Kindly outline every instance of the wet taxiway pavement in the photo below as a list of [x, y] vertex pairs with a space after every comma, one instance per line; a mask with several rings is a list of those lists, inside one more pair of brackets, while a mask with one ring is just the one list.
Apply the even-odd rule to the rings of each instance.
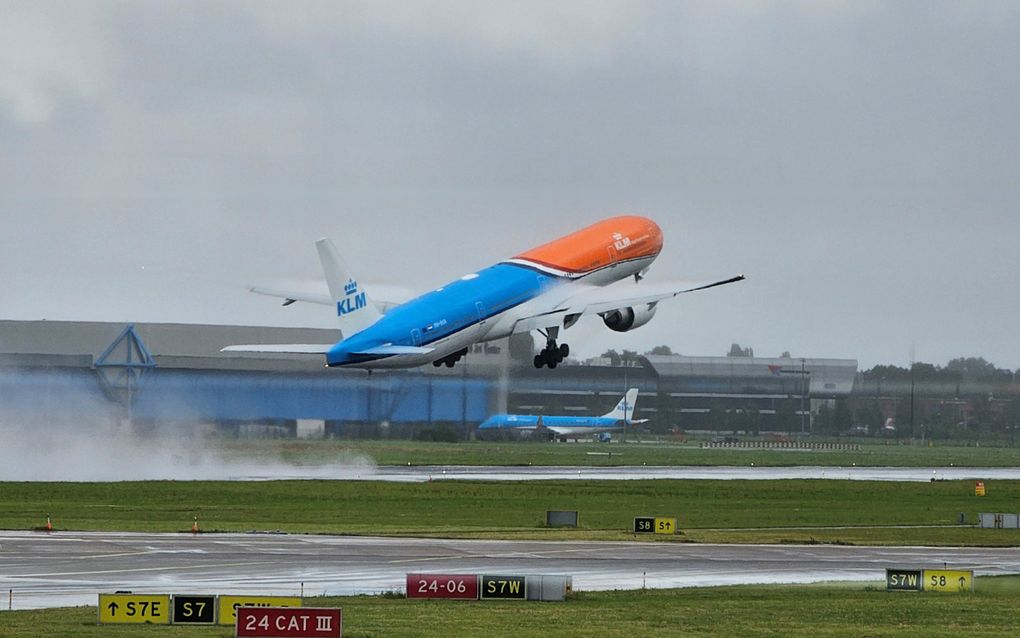
[[475, 480], [498, 481], [544, 480], [636, 480], [641, 479], [752, 480], [807, 479], [925, 482], [933, 480], [1020, 480], [1020, 467], [1002, 468], [942, 467], [844, 467], [810, 466], [777, 467], [697, 466], [526, 466], [386, 466], [353, 468], [328, 466], [293, 466], [282, 472], [270, 475], [242, 474], [230, 477], [234, 480], [326, 479], [351, 480], [375, 480], [401, 482], [421, 482], [433, 480]]
[[135, 592], [283, 594], [350, 594], [402, 590], [406, 572], [483, 572], [569, 574], [576, 590], [719, 585], [745, 583], [794, 583], [824, 581], [882, 581], [886, 567], [955, 567], [975, 570], [977, 574], [1020, 573], [1020, 548], [863, 547], [819, 545], [712, 545], [654, 542], [506, 541], [242, 534], [189, 535], [185, 534], [0, 532], [0, 590], [13, 590], [13, 609], [95, 604], [97, 593], [128, 589]]

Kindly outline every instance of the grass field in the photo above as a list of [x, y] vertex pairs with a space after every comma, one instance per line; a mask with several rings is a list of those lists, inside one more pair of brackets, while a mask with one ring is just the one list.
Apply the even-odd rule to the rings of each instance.
[[[805, 480], [750, 481], [662, 480], [612, 481], [566, 481], [508, 482], [441, 481], [411, 484], [364, 481], [179, 482], [167, 481], [102, 483], [0, 483], [0, 529], [30, 529], [42, 525], [50, 514], [57, 529], [120, 531], [188, 531], [195, 515], [204, 531], [280, 530], [293, 533], [367, 534], [491, 538], [595, 539], [612, 540], [629, 539], [634, 515], [678, 516], [683, 535], [674, 539], [698, 542], [832, 542], [893, 544], [974, 545], [1020, 545], [1020, 530], [979, 529], [956, 526], [961, 511], [974, 523], [978, 511], [1016, 511], [1020, 496], [1020, 481], [987, 481], [988, 496], [974, 497], [972, 481], [923, 483]], [[544, 511], [551, 509], [579, 510], [579, 529], [544, 529]]]
[[[453, 443], [422, 442], [401, 440], [336, 440], [314, 441], [277, 440], [220, 441], [227, 455], [237, 458], [281, 459], [298, 463], [324, 463], [361, 455], [381, 465], [565, 465], [569, 466], [638, 465], [674, 466], [679, 465], [794, 466], [799, 465], [933, 467], [963, 466], [978, 467], [1012, 467], [1020, 464], [1020, 450], [1007, 447], [919, 446], [888, 444], [863, 444], [859, 451], [836, 450], [816, 451], [773, 449], [702, 449], [699, 444], [657, 443], [596, 444], [592, 443], [504, 442], [473, 441]], [[611, 450], [613, 457], [603, 456]], [[592, 457], [589, 452], [603, 453]]]
[[[967, 636], [973, 638], [1014, 635], [1020, 632], [1020, 618], [1015, 611], [1020, 587], [1020, 577], [983, 577], [976, 580], [976, 591], [968, 594], [894, 593], [883, 591], [884, 585], [864, 586], [860, 584], [778, 586], [745, 586], [616, 592], [582, 592], [562, 603], [424, 601], [374, 596], [305, 599], [308, 606], [340, 606], [344, 616], [344, 637], [351, 638], [385, 636], [418, 637], [479, 636], [524, 638], [554, 636], [596, 636], [632, 638], [636, 636], [851, 637], [930, 638]], [[114, 636], [118, 638], [187, 637], [225, 638], [234, 636], [233, 627], [137, 626], [95, 626], [95, 606], [52, 610], [0, 612], [0, 634], [5, 638], [24, 638], [38, 636]]]

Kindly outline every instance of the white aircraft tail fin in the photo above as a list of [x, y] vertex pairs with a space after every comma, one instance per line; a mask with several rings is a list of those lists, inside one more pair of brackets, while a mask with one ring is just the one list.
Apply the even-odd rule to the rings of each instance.
[[606, 418], [614, 418], [618, 420], [628, 421], [632, 421], [635, 409], [636, 400], [639, 390], [636, 388], [631, 388], [626, 392], [624, 396], [612, 411], [603, 416]]
[[377, 322], [381, 316], [377, 306], [370, 299], [350, 271], [331, 240], [323, 238], [317, 241], [316, 245], [332, 301], [335, 306], [342, 337], [347, 338], [367, 328]]

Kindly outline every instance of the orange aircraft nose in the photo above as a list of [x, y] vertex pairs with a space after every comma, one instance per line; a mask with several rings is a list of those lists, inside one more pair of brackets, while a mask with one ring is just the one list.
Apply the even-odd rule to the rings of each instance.
[[574, 275], [582, 275], [609, 265], [614, 258], [617, 262], [656, 256], [661, 250], [663, 241], [661, 229], [653, 220], [638, 216], [621, 216], [607, 219], [516, 256], [514, 259], [525, 260]]

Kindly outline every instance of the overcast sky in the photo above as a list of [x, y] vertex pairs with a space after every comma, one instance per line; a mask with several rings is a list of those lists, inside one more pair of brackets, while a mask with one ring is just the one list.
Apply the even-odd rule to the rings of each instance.
[[320, 279], [313, 240], [330, 235], [361, 278], [422, 291], [603, 218], [623, 213], [645, 214], [662, 225], [666, 246], [647, 279], [661, 282], [747, 273], [748, 282], [664, 303], [652, 323], [626, 335], [581, 326], [574, 349], [592, 355], [610, 347], [645, 350], [662, 342], [687, 355], [722, 355], [733, 341], [752, 346], [758, 356], [856, 357], [862, 366], [918, 360], [942, 363], [955, 356], [982, 356], [1003, 367], [1020, 368], [1020, 2], [968, 2], [505, 2], [22, 2], [0, 3], [0, 318], [232, 323], [332, 327], [330, 308], [279, 304], [246, 292], [245, 285], [282, 278]]

